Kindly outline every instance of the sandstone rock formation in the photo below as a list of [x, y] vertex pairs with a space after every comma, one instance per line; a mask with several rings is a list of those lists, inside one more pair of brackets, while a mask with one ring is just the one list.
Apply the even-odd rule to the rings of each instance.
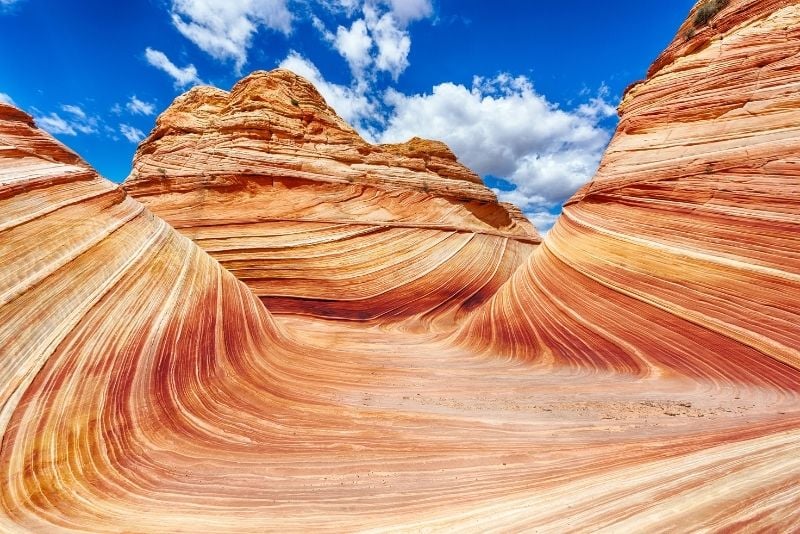
[[503, 284], [540, 240], [534, 228], [514, 206], [498, 204], [495, 194], [485, 187], [479, 177], [458, 162], [446, 144], [415, 138], [404, 144], [374, 145], [367, 143], [333, 111], [310, 83], [287, 70], [254, 73], [237, 83], [230, 93], [207, 87], [195, 88], [176, 100], [158, 119], [156, 128], [137, 150], [132, 173], [123, 185], [128, 192], [219, 260], [223, 266], [249, 285], [271, 310], [349, 319], [401, 319], [411, 316], [458, 315], [478, 305]]
[[[606, 369], [624, 368], [641, 374], [665, 367], [701, 377], [711, 372], [773, 385], [784, 382], [800, 365], [800, 215], [800, 99], [796, 90], [800, 79], [800, 6], [792, 2], [738, 2], [731, 2], [711, 23], [729, 30], [699, 44], [686, 44], [683, 30], [656, 63], [647, 80], [630, 88], [620, 107], [620, 124], [595, 178], [572, 197], [546, 243], [474, 321], [474, 328], [486, 331], [481, 322], [495, 323], [504, 315], [515, 318], [519, 328], [497, 332], [496, 342], [531, 360], [541, 357], [596, 363]], [[616, 355], [603, 362], [592, 356], [598, 352]], [[582, 336], [584, 348], [577, 350], [571, 344]], [[538, 304], [533, 309], [510, 302]], [[522, 314], [530, 318], [526, 324], [518, 320]]]
[[[257, 75], [230, 93], [199, 89], [178, 100], [137, 155], [136, 169], [124, 188], [101, 179], [77, 156], [34, 126], [29, 115], [0, 103], [0, 532], [339, 532], [361, 530], [792, 531], [800, 528], [800, 3], [770, 0], [733, 0], [689, 38], [694, 12], [644, 82], [631, 87], [621, 106], [621, 125], [593, 182], [565, 206], [564, 215], [542, 244], [513, 210], [500, 206], [444, 146], [416, 140], [396, 147], [364, 145], [305, 85], [285, 72]], [[363, 260], [390, 272], [370, 278], [322, 246], [365, 227]], [[451, 287], [419, 289], [436, 280], [427, 271], [392, 277], [388, 257], [405, 250], [451, 274]], [[286, 99], [269, 91], [298, 91], [289, 107], [311, 106], [311, 123], [327, 121], [316, 134], [287, 121]], [[449, 258], [445, 240], [465, 234], [484, 243], [459, 265]], [[375, 289], [343, 296], [315, 285], [326, 277], [345, 276]], [[306, 278], [306, 286], [280, 299], [273, 286]], [[243, 117], [245, 104], [220, 112], [238, 94], [262, 110]], [[292, 143], [264, 140], [265, 119]], [[125, 191], [126, 188], [180, 228], [178, 232]], [[297, 141], [302, 134], [330, 136], [312, 143]], [[512, 262], [498, 248], [519, 247]], [[309, 304], [333, 295], [321, 312]], [[384, 293], [407, 299], [393, 307]]]

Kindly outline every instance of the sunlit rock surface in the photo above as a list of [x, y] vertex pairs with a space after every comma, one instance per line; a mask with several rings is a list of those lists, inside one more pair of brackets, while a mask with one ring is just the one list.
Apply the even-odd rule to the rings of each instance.
[[373, 145], [365, 141], [333, 111], [310, 83], [286, 70], [254, 73], [241, 81], [229, 93], [208, 87], [196, 88], [176, 100], [158, 119], [156, 128], [137, 150], [133, 172], [123, 185], [132, 195], [219, 260], [222, 265], [248, 284], [271, 310], [347, 319], [402, 319], [410, 316], [455, 317], [483, 302], [504, 283], [540, 240], [534, 228], [514, 206], [501, 205], [477, 175], [457, 162], [447, 145], [415, 138], [405, 144]]
[[[646, 81], [630, 87], [620, 107], [621, 122], [594, 180], [574, 194], [547, 240], [501, 292], [476, 317], [469, 327], [480, 339], [489, 340], [528, 359], [550, 358], [574, 365], [647, 373], [666, 367], [693, 376], [724, 375], [726, 379], [743, 378], [768, 385], [782, 384], [800, 365], [800, 129], [800, 7], [793, 2], [731, 2], [711, 23], [731, 30], [701, 43], [687, 44], [684, 30], [660, 59]], [[511, 329], [490, 328], [506, 315]], [[617, 356], [598, 359], [597, 353]]]
[[[346, 185], [321, 172], [305, 186], [289, 181], [265, 194], [265, 158], [294, 159], [273, 149], [248, 154], [261, 168], [243, 187], [232, 151], [194, 145], [193, 169], [163, 166], [166, 179], [156, 180], [141, 153], [128, 188], [180, 228], [176, 231], [116, 185], [97, 176], [79, 157], [36, 128], [28, 114], [0, 105], [0, 531], [163, 532], [493, 531], [794, 531], [800, 529], [800, 362], [800, 194], [799, 6], [792, 2], [731, 0], [722, 12], [688, 38], [690, 19], [644, 81], [630, 89], [621, 106], [622, 124], [594, 181], [577, 193], [543, 244], [510, 207], [505, 225], [440, 191], [449, 187], [488, 192], [448, 156], [436, 190], [416, 192], [418, 177], [395, 186], [384, 170], [406, 176], [397, 161], [355, 179], [370, 200], [346, 199]], [[286, 218], [338, 210], [357, 217], [354, 226], [405, 220], [414, 234], [403, 247], [426, 246], [420, 220], [427, 218], [444, 240], [444, 220], [458, 234], [519, 244], [520, 267], [470, 301], [459, 297], [441, 313], [426, 299], [380, 316], [388, 303], [376, 293], [364, 300], [363, 317], [340, 296], [322, 313], [305, 304], [320, 295], [313, 284], [281, 301], [226, 264], [223, 251], [235, 251], [279, 228], [272, 214], [256, 232], [237, 232], [226, 191], [237, 198], [246, 230], [263, 211], [275, 214], [283, 194], [294, 196]], [[239, 266], [274, 261], [290, 270], [293, 245], [287, 241], [270, 252], [258, 249]], [[196, 128], [202, 138], [205, 117], [195, 110], [165, 126], [162, 120], [145, 147], [155, 147], [159, 131]], [[305, 273], [318, 268], [354, 276], [353, 265], [320, 259], [300, 264]], [[445, 154], [443, 146], [417, 142], [384, 150], [393, 158], [421, 150]], [[437, 260], [464, 288], [475, 272]], [[200, 222], [217, 208], [225, 216], [209, 221], [217, 240], [214, 250]], [[489, 245], [473, 263], [504, 263]], [[374, 278], [402, 296], [404, 278]], [[399, 255], [399, 237], [382, 244], [382, 256]], [[297, 227], [301, 248], [313, 231]], [[319, 149], [303, 165], [322, 165]], [[211, 97], [206, 117], [219, 116]], [[191, 95], [230, 96], [203, 89]], [[486, 195], [491, 215], [502, 210]]]

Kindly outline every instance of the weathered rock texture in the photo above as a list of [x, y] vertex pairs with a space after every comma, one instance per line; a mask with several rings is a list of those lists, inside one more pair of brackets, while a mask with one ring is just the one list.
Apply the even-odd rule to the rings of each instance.
[[127, 191], [219, 260], [223, 266], [249, 285], [271, 310], [340, 318], [397, 319], [415, 315], [456, 315], [477, 306], [503, 284], [540, 240], [535, 230], [516, 208], [501, 204], [475, 173], [460, 164], [445, 144], [415, 138], [405, 144], [373, 145], [366, 142], [332, 110], [309, 82], [288, 71], [256, 72], [239, 82], [230, 93], [207, 87], [193, 89], [176, 100], [158, 119], [156, 128], [137, 150], [133, 172], [124, 185]]
[[[783, 383], [800, 367], [800, 97], [800, 7], [794, 2], [730, 2], [712, 21], [713, 29], [701, 29], [689, 43], [684, 29], [656, 63], [647, 80], [630, 88], [620, 107], [620, 125], [594, 180], [575, 193], [545, 244], [471, 323], [475, 335], [532, 360], [544, 357], [580, 366], [587, 363], [608, 370], [627, 370], [644, 374], [666, 368], [691, 375], [717, 374], [772, 386]], [[492, 329], [505, 315], [513, 328]]]
[[[299, 304], [272, 315], [247, 285], [117, 186], [98, 177], [80, 158], [35, 128], [29, 116], [0, 103], [0, 531], [52, 532], [337, 532], [358, 530], [583, 531], [645, 532], [694, 530], [792, 532], [799, 529], [800, 483], [800, 333], [800, 208], [798, 198], [800, 4], [733, 0], [688, 42], [684, 29], [643, 83], [631, 88], [621, 107], [622, 123], [595, 180], [576, 195], [553, 231], [494, 294], [484, 292], [469, 315], [467, 304], [454, 305], [450, 331], [426, 321], [426, 312], [398, 314], [393, 322], [324, 321]], [[322, 212], [339, 209], [384, 223], [403, 218], [404, 202], [390, 202], [393, 193], [411, 196], [414, 184], [397, 187], [376, 170], [367, 201], [337, 200], [343, 193], [321, 177], [284, 184], [265, 196], [263, 172], [250, 182], [235, 172], [213, 176], [214, 169], [242, 152], [208, 148], [209, 169], [198, 166], [160, 185], [146, 172], [128, 187], [195, 233], [215, 205], [230, 219], [226, 190], [239, 200], [248, 232], [262, 202], [280, 204], [279, 192], [313, 186], [331, 198]], [[521, 223], [489, 224], [459, 201], [423, 191], [405, 216], [417, 237], [381, 245], [384, 256], [425, 241], [419, 219], [451, 223], [455, 232], [520, 243], [533, 234]], [[221, 248], [249, 238], [236, 225], [213, 221]], [[441, 177], [443, 189], [462, 182], [482, 192], [477, 182]], [[257, 160], [292, 157], [272, 150], [247, 156]], [[372, 314], [384, 304], [374, 296], [363, 300]], [[485, 262], [500, 263], [496, 249], [486, 247]], [[445, 172], [470, 177], [450, 159]], [[255, 236], [277, 234], [269, 220]], [[388, 152], [416, 152], [417, 141]], [[273, 257], [258, 249], [253, 266]], [[180, 121], [203, 123], [195, 110]], [[306, 247], [310, 231], [297, 227]], [[487, 211], [501, 211], [488, 196]], [[208, 103], [207, 117], [219, 116]]]

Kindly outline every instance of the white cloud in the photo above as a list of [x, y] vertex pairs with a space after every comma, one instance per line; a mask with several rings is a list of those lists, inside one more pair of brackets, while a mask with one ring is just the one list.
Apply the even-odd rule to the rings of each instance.
[[318, 2], [329, 11], [336, 13], [343, 13], [351, 17], [357, 12], [362, 10], [366, 6], [370, 6], [377, 7], [384, 6], [393, 13], [396, 19], [404, 26], [411, 22], [429, 17], [433, 14], [433, 8], [431, 0], [318, 0]]
[[76, 105], [63, 105], [61, 109], [70, 115], [69, 123], [72, 128], [80, 133], [87, 134], [97, 133], [99, 120], [97, 117], [87, 115], [87, 113], [80, 107]]
[[119, 126], [120, 132], [126, 139], [132, 143], [138, 143], [145, 138], [145, 134], [139, 129], [126, 124], [120, 124]]
[[165, 72], [173, 78], [175, 87], [180, 88], [190, 85], [199, 85], [203, 83], [198, 76], [197, 70], [192, 63], [182, 68], [177, 67], [163, 52], [148, 47], [145, 52], [145, 56], [149, 64]]
[[320, 0], [320, 2], [323, 6], [332, 11], [342, 11], [351, 16], [356, 11], [360, 9], [363, 3], [363, 0]]
[[179, 32], [194, 43], [202, 50], [218, 60], [233, 60], [239, 73], [247, 60], [247, 53], [252, 43], [253, 36], [261, 26], [288, 34], [291, 30], [292, 16], [286, 4], [288, 0], [172, 0], [172, 22]]
[[68, 121], [59, 116], [56, 112], [50, 114], [45, 116], [36, 116], [35, 121], [38, 126], [43, 129], [54, 135], [59, 134], [74, 136], [77, 135], [77, 132]]
[[391, 11], [380, 16], [371, 6], [365, 6], [364, 11], [366, 24], [369, 29], [378, 51], [375, 63], [377, 70], [389, 72], [395, 81], [409, 65], [408, 56], [411, 46], [411, 40], [407, 30], [401, 27]]
[[542, 236], [546, 235], [555, 223], [559, 216], [546, 211], [537, 211], [535, 212], [527, 212], [523, 214], [532, 222]]
[[392, 12], [400, 24], [404, 25], [412, 21], [423, 19], [431, 16], [433, 12], [433, 8], [430, 0], [384, 0], [384, 2], [390, 6]]
[[309, 15], [312, 25], [321, 33], [323, 40], [327, 41], [347, 62], [358, 84], [375, 84], [377, 72], [388, 72], [395, 81], [409, 66], [408, 58], [411, 48], [411, 37], [407, 27], [411, 22], [433, 15], [433, 8], [430, 0], [338, 0], [331, 2], [317, 1], [335, 15], [351, 19], [360, 11], [363, 16], [351, 22], [349, 27], [345, 25], [339, 25], [335, 34], [328, 30], [324, 22], [314, 14]]
[[363, 121], [374, 117], [377, 112], [377, 105], [367, 97], [362, 88], [349, 87], [327, 82], [315, 65], [295, 51], [291, 51], [287, 58], [280, 63], [279, 67], [290, 70], [310, 81], [317, 89], [331, 107], [346, 121], [357, 126]]
[[589, 99], [587, 103], [582, 104], [577, 108], [577, 113], [591, 119], [604, 118], [612, 116], [616, 114], [616, 109], [606, 100], [610, 94], [610, 90], [607, 85], [602, 84], [596, 96]]
[[73, 105], [63, 105], [62, 110], [70, 114], [75, 118], [79, 120], [83, 120], [86, 119], [86, 114], [79, 106]]
[[134, 95], [130, 99], [126, 106], [126, 107], [130, 113], [148, 116], [155, 114], [155, 104], [146, 102], [139, 99]]
[[334, 44], [336, 39], [336, 35], [329, 31], [326, 26], [324, 22], [317, 16], [312, 14], [310, 18], [313, 27], [318, 30], [321, 34], [323, 39], [330, 44]]
[[[556, 216], [551, 213], [594, 173], [611, 134], [601, 124], [616, 111], [608, 102], [608, 89], [603, 87], [595, 97], [585, 94], [583, 103], [563, 109], [535, 91], [530, 79], [503, 74], [490, 79], [476, 77], [470, 87], [449, 82], [435, 86], [430, 94], [406, 95], [390, 89], [379, 95], [379, 73], [387, 73], [395, 82], [408, 67], [412, 41], [409, 25], [434, 15], [432, 0], [299, 0], [293, 4], [320, 34], [321, 38], [343, 57], [352, 72], [351, 84], [343, 85], [328, 82], [314, 63], [293, 50], [278, 66], [292, 70], [312, 82], [330, 105], [369, 140], [398, 143], [416, 135], [446, 141], [465, 164], [483, 176], [492, 175], [512, 183], [513, 191], [498, 191], [499, 199], [516, 203], [542, 231], [552, 226]], [[289, 10], [290, 0], [170, 0], [172, 21], [177, 30], [216, 60], [233, 62], [238, 73], [245, 65], [256, 34], [262, 27], [290, 35], [294, 16]], [[147, 61], [171, 75], [179, 88], [200, 82], [194, 65], [178, 68], [162, 52], [147, 48]]]
[[81, 133], [86, 134], [90, 134], [97, 133], [96, 123], [88, 124], [90, 123], [71, 122], [72, 127]]
[[[300, 0], [292, 4], [305, 9], [299, 10], [321, 34], [322, 38], [345, 58], [358, 84], [373, 83], [378, 72], [388, 72], [395, 81], [408, 68], [411, 39], [407, 26], [412, 22], [431, 16], [433, 12], [432, 0]], [[289, 7], [290, 0], [169, 0], [171, 20], [177, 30], [210, 56], [220, 61], [233, 61], [237, 75], [242, 72], [255, 36], [259, 29], [266, 28], [290, 35], [294, 16]], [[148, 48], [148, 61], [172, 75], [181, 87], [197, 81], [197, 73], [192, 64], [180, 70], [162, 53]], [[348, 23], [338, 25], [334, 34], [314, 12], [321, 7], [337, 19], [345, 18]]]
[[363, 71], [372, 61], [370, 51], [374, 43], [368, 33], [366, 24], [364, 20], [359, 19], [354, 22], [349, 29], [342, 26], [338, 27], [337, 32], [334, 38], [334, 47], [347, 61], [353, 74], [359, 77]]
[[9, 104], [7, 105], [17, 106], [13, 99], [12, 100], [11, 96], [5, 93], [0, 92], [0, 103]]
[[563, 110], [535, 91], [528, 78], [500, 75], [491, 79], [475, 77], [471, 88], [451, 83], [437, 85], [430, 94], [408, 96], [389, 89], [385, 102], [394, 109], [386, 129], [380, 137], [382, 142], [399, 142], [416, 135], [446, 141], [464, 164], [483, 176], [492, 175], [506, 180], [516, 186], [512, 192], [498, 192], [501, 200], [512, 202], [528, 213], [538, 213], [561, 205], [576, 189], [589, 180], [594, 173], [610, 136], [609, 132], [599, 124], [602, 119], [616, 112], [605, 100], [606, 91], [573, 111]]
[[61, 110], [67, 114], [63, 117], [55, 112], [45, 115], [40, 113], [34, 109], [37, 114], [34, 118], [37, 124], [43, 129], [54, 135], [57, 134], [74, 136], [78, 134], [94, 134], [98, 132], [98, 127], [101, 122], [97, 117], [88, 115], [79, 105], [61, 105]]

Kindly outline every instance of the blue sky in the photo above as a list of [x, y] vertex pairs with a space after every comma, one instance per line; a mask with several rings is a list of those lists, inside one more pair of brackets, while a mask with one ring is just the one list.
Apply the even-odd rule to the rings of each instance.
[[517, 203], [543, 230], [549, 227], [564, 200], [592, 175], [616, 122], [614, 109], [626, 85], [641, 78], [688, 13], [694, 1], [646, 2], [639, 0], [554, 2], [462, 0], [151, 0], [112, 2], [106, 0], [0, 0], [0, 97], [18, 105], [113, 181], [125, 179], [138, 141], [151, 130], [156, 116], [178, 95], [198, 82], [229, 89], [238, 78], [254, 70], [285, 66], [313, 80], [332, 106], [372, 141], [398, 142], [414, 135], [443, 139], [505, 199]]

